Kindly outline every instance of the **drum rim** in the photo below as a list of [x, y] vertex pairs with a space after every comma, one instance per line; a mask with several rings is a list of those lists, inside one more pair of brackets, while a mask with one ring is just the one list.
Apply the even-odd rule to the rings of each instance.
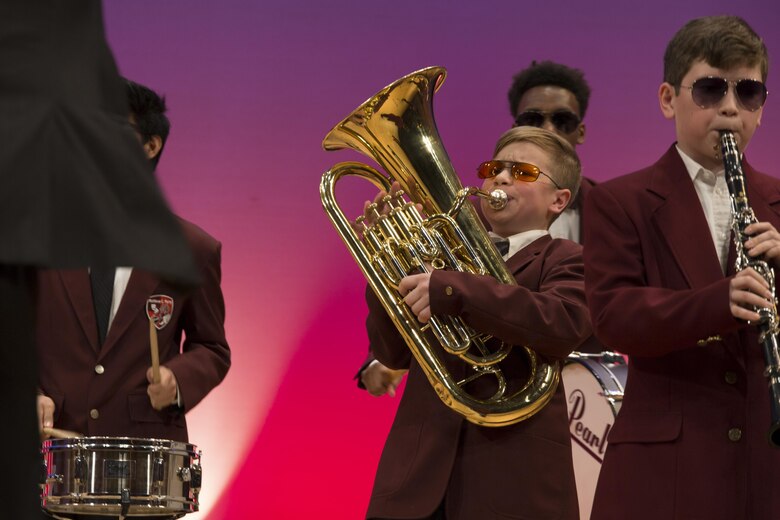
[[579, 364], [589, 371], [598, 382], [604, 391], [605, 397], [615, 399], [621, 402], [625, 392], [625, 385], [616, 375], [615, 370], [622, 372], [627, 371], [627, 364], [617, 363], [604, 363], [597, 354], [579, 355], [567, 357], [564, 367], [570, 364]]
[[75, 447], [85, 449], [99, 448], [114, 449], [147, 449], [152, 451], [156, 451], [162, 449], [183, 451], [198, 454], [198, 450], [197, 446], [191, 443], [166, 439], [131, 437], [91, 436], [87, 437], [74, 437], [58, 439], [47, 439], [42, 442], [42, 451], [54, 449]]

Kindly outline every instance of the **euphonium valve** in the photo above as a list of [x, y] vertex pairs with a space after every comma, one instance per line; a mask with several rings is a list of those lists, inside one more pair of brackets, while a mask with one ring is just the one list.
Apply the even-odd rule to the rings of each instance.
[[[505, 284], [516, 284], [468, 199], [471, 195], [486, 198], [491, 207], [501, 210], [506, 204], [507, 195], [499, 189], [488, 194], [476, 188], [463, 188], [441, 143], [432, 114], [432, 97], [443, 81], [446, 73], [442, 67], [431, 67], [406, 75], [370, 98], [328, 133], [323, 142], [325, 150], [352, 148], [376, 160], [388, 175], [364, 164], [353, 162], [338, 164], [323, 175], [320, 190], [323, 207], [375, 293], [442, 401], [471, 422], [487, 426], [501, 426], [517, 423], [539, 411], [551, 398], [559, 381], [559, 364], [544, 363], [529, 347], [521, 347], [528, 359], [529, 379], [518, 384], [508, 379], [500, 364], [514, 347], [471, 328], [457, 316], [433, 316], [427, 324], [421, 324], [399, 295], [397, 285], [404, 276], [429, 269], [449, 269], [492, 276]], [[357, 219], [359, 230], [355, 229], [336, 201], [335, 187], [340, 178], [356, 175], [389, 194], [385, 201], [388, 212], [375, 211], [370, 219]], [[492, 378], [492, 396], [472, 395], [465, 387], [482, 377]], [[448, 368], [456, 358], [467, 367], [468, 375], [457, 379]], [[390, 193], [393, 181], [400, 183], [402, 191]]]

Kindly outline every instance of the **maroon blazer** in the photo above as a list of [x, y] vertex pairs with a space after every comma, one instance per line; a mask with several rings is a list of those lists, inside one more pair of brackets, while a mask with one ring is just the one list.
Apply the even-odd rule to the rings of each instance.
[[[587, 298], [597, 336], [609, 347], [631, 355], [623, 405], [611, 432], [593, 507], [592, 519], [780, 519], [780, 451], [768, 446], [769, 404], [763, 359], [754, 328], [731, 317], [728, 292], [730, 277], [723, 275], [703, 212], [690, 176], [674, 146], [650, 168], [601, 184], [592, 190], [586, 202], [587, 217], [585, 254]], [[749, 199], [759, 221], [768, 221], [780, 229], [780, 181], [759, 173], [744, 163]], [[729, 268], [733, 271], [733, 245]]]
[[[224, 331], [224, 302], [220, 286], [220, 266], [221, 244], [194, 224], [180, 220], [203, 280], [200, 288], [187, 290], [162, 281], [150, 273], [134, 269], [103, 346], [99, 344], [88, 270], [42, 270], [39, 276], [38, 298], [37, 349], [40, 391], [55, 401], [54, 426], [92, 436], [123, 436], [187, 441], [188, 437], [184, 413], [190, 410], [223, 379], [230, 365], [230, 354]], [[153, 295], [167, 295], [174, 299], [172, 320], [158, 332], [160, 363], [173, 371], [177, 380], [183, 407], [171, 406], [159, 412], [153, 409], [146, 391], [148, 384], [145, 373], [150, 366], [149, 321], [146, 314], [146, 300]]]
[[[506, 518], [531, 519], [578, 519], [578, 510], [564, 392], [560, 384], [550, 403], [529, 419], [511, 426], [496, 428], [475, 426], [442, 403], [376, 298], [368, 291], [369, 316], [367, 326], [373, 352], [380, 361], [391, 368], [409, 368], [408, 381], [380, 461], [367, 514], [369, 518], [419, 518], [430, 515], [446, 497], [447, 520]], [[581, 246], [569, 241], [552, 239], [545, 235], [511, 257], [506, 264], [518, 282], [517, 286], [502, 285], [490, 277], [447, 271], [435, 271], [430, 280], [431, 309], [434, 314], [460, 315], [472, 328], [517, 345], [530, 345], [541, 355], [557, 359], [563, 359], [592, 332], [584, 298]], [[517, 348], [508, 357], [510, 371], [527, 372], [526, 356]]]

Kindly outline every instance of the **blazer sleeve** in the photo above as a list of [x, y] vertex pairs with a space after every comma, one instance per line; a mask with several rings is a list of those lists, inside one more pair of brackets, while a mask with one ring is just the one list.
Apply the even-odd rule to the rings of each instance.
[[200, 270], [203, 281], [188, 300], [180, 318], [179, 324], [185, 335], [181, 354], [166, 362], [166, 366], [174, 372], [185, 411], [189, 411], [196, 405], [216, 386], [223, 380], [230, 366], [230, 350], [226, 339], [224, 326], [225, 314], [225, 303], [220, 285], [221, 275], [221, 244], [212, 238], [195, 258], [201, 263]]
[[412, 353], [371, 288], [367, 287], [366, 296], [369, 312], [366, 322], [370, 353], [385, 366], [392, 369], [408, 369], [410, 364]]
[[361, 379], [362, 374], [368, 367], [372, 362], [376, 360], [375, 356], [374, 356], [370, 346], [366, 357], [363, 363], [360, 367], [353, 379], [355, 379], [357, 383], [357, 387], [361, 389], [365, 390], [366, 388]]
[[[541, 262], [538, 288], [533, 286], [536, 280], [529, 280], [523, 272], [516, 274], [519, 284], [514, 286], [502, 284], [492, 277], [452, 271], [435, 271], [431, 278], [430, 289], [432, 314], [460, 315], [467, 324], [479, 332], [488, 333], [510, 344], [528, 346], [540, 354], [555, 358], [564, 358], [591, 335], [592, 330], [585, 299], [583, 266], [580, 246], [568, 241], [554, 240], [535, 262]], [[536, 272], [534, 267], [526, 271]]]
[[586, 202], [585, 210], [588, 215], [585, 252], [587, 298], [596, 335], [605, 344], [623, 353], [641, 356], [661, 356], [676, 350], [696, 347], [698, 341], [716, 335], [730, 333], [745, 325], [731, 316], [728, 303], [730, 277], [723, 278], [703, 287], [688, 289], [673, 289], [648, 284], [648, 269], [658, 270], [652, 259], [653, 252], [644, 251], [641, 234], [649, 224], [640, 210], [628, 211], [620, 200], [633, 200], [610, 191], [605, 184], [592, 189]]

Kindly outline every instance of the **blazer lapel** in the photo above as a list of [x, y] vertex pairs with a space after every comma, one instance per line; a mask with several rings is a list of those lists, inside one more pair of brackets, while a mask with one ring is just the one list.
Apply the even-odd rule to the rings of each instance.
[[84, 269], [64, 270], [57, 271], [61, 279], [79, 321], [90, 344], [96, 352], [100, 351], [97, 327], [90, 280], [88, 271]]
[[655, 166], [648, 189], [659, 197], [659, 203], [651, 215], [651, 220], [667, 244], [677, 264], [680, 268], [689, 286], [693, 288], [706, 286], [724, 277], [706, 219], [693, 183], [674, 145]]
[[122, 298], [100, 354], [101, 357], [105, 356], [128, 330], [134, 321], [140, 317], [146, 317], [146, 302], [160, 282], [157, 277], [143, 270], [133, 269], [125, 291]]
[[507, 266], [512, 273], [515, 274], [519, 272], [537, 256], [539, 255], [542, 250], [552, 239], [550, 235], [544, 235], [526, 246], [517, 252], [507, 260]]

